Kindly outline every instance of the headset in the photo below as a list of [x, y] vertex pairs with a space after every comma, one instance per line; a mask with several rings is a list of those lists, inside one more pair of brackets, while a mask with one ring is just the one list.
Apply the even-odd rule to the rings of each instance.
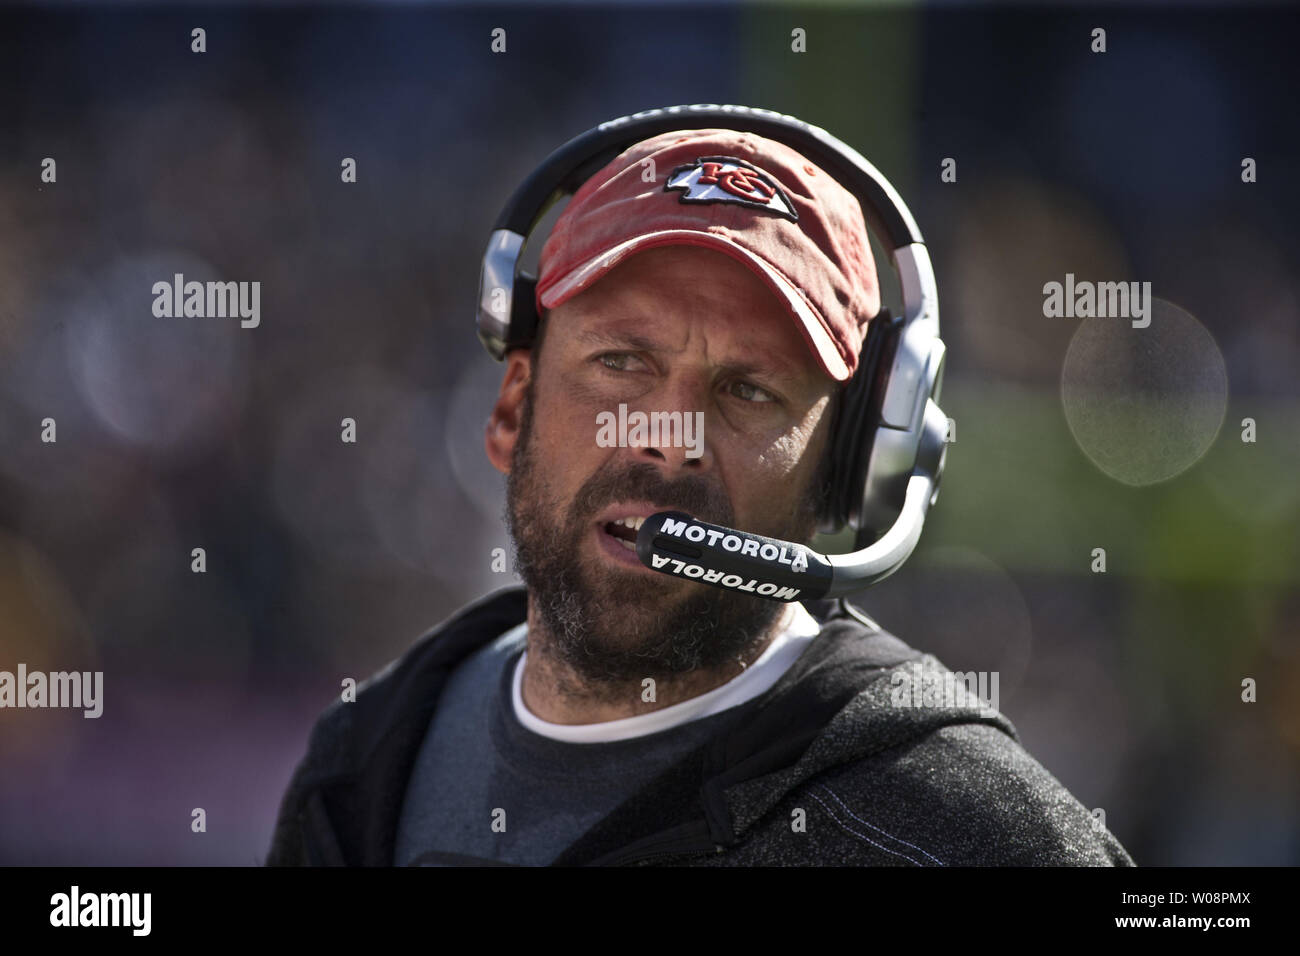
[[789, 145], [824, 170], [858, 198], [867, 225], [890, 253], [902, 289], [903, 315], [894, 318], [885, 307], [870, 321], [855, 373], [842, 391], [834, 413], [829, 452], [829, 490], [818, 511], [818, 531], [834, 534], [847, 525], [856, 530], [853, 553], [824, 555], [800, 544], [702, 522], [680, 511], [662, 511], [648, 517], [637, 534], [636, 553], [646, 567], [681, 578], [784, 602], [836, 597], [869, 587], [892, 574], [913, 553], [929, 507], [935, 503], [946, 458], [948, 420], [938, 405], [946, 350], [939, 334], [937, 286], [929, 255], [912, 215], [890, 183], [858, 152], [821, 128], [775, 111], [734, 105], [701, 104], [646, 110], [605, 122], [559, 147], [518, 187], [495, 222], [482, 262], [477, 319], [478, 338], [498, 362], [509, 350], [531, 345], [539, 324], [535, 301], [536, 277], [521, 271], [518, 260], [535, 227], [552, 205], [572, 193], [622, 151], [640, 141], [670, 131], [715, 127], [756, 134]]

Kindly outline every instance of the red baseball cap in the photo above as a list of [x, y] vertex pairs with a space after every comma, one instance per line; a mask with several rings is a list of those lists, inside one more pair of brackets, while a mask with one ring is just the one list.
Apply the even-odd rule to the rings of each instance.
[[722, 129], [669, 131], [631, 146], [593, 176], [573, 195], [540, 252], [536, 301], [538, 312], [554, 308], [588, 287], [630, 254], [655, 246], [675, 244], [699, 245], [726, 253], [751, 268], [788, 307], [809, 347], [825, 371], [836, 381], [848, 380], [855, 372], [868, 323], [881, 308], [878, 279], [858, 199], [793, 148], [755, 134]]

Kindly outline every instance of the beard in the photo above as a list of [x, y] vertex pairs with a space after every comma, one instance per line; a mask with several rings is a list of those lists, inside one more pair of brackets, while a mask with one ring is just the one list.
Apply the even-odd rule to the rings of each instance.
[[[716, 669], [755, 648], [785, 610], [785, 604], [664, 575], [647, 575], [615, 565], [592, 553], [590, 537], [597, 513], [616, 500], [644, 499], [686, 512], [706, 522], [734, 527], [734, 513], [724, 491], [704, 477], [691, 475], [670, 481], [652, 464], [613, 460], [582, 484], [568, 507], [554, 495], [542, 471], [532, 432], [535, 379], [522, 402], [520, 432], [507, 478], [505, 519], [513, 544], [513, 566], [528, 588], [530, 603], [547, 635], [538, 652], [569, 667], [590, 694], [603, 684], [611, 695], [630, 681]], [[825, 457], [793, 511], [775, 527], [758, 533], [802, 543], [810, 541], [828, 473]]]

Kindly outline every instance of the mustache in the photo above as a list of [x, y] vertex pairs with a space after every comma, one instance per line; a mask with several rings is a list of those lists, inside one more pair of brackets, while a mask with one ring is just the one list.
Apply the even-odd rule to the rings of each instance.
[[597, 472], [577, 492], [571, 510], [571, 518], [577, 521], [593, 515], [612, 502], [633, 498], [648, 500], [664, 510], [682, 510], [705, 522], [722, 525], [734, 524], [734, 513], [724, 491], [701, 476], [689, 476], [671, 481], [666, 480], [655, 466], [647, 464], [634, 464], [615, 472]]

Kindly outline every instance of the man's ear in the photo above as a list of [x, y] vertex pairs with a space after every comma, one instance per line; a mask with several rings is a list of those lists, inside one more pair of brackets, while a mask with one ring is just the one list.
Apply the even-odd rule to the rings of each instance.
[[522, 409], [526, 400], [526, 393], [533, 374], [531, 349], [515, 349], [506, 354], [507, 365], [500, 393], [487, 422], [485, 432], [485, 447], [488, 458], [497, 470], [505, 474], [510, 471], [515, 445], [519, 438]]

